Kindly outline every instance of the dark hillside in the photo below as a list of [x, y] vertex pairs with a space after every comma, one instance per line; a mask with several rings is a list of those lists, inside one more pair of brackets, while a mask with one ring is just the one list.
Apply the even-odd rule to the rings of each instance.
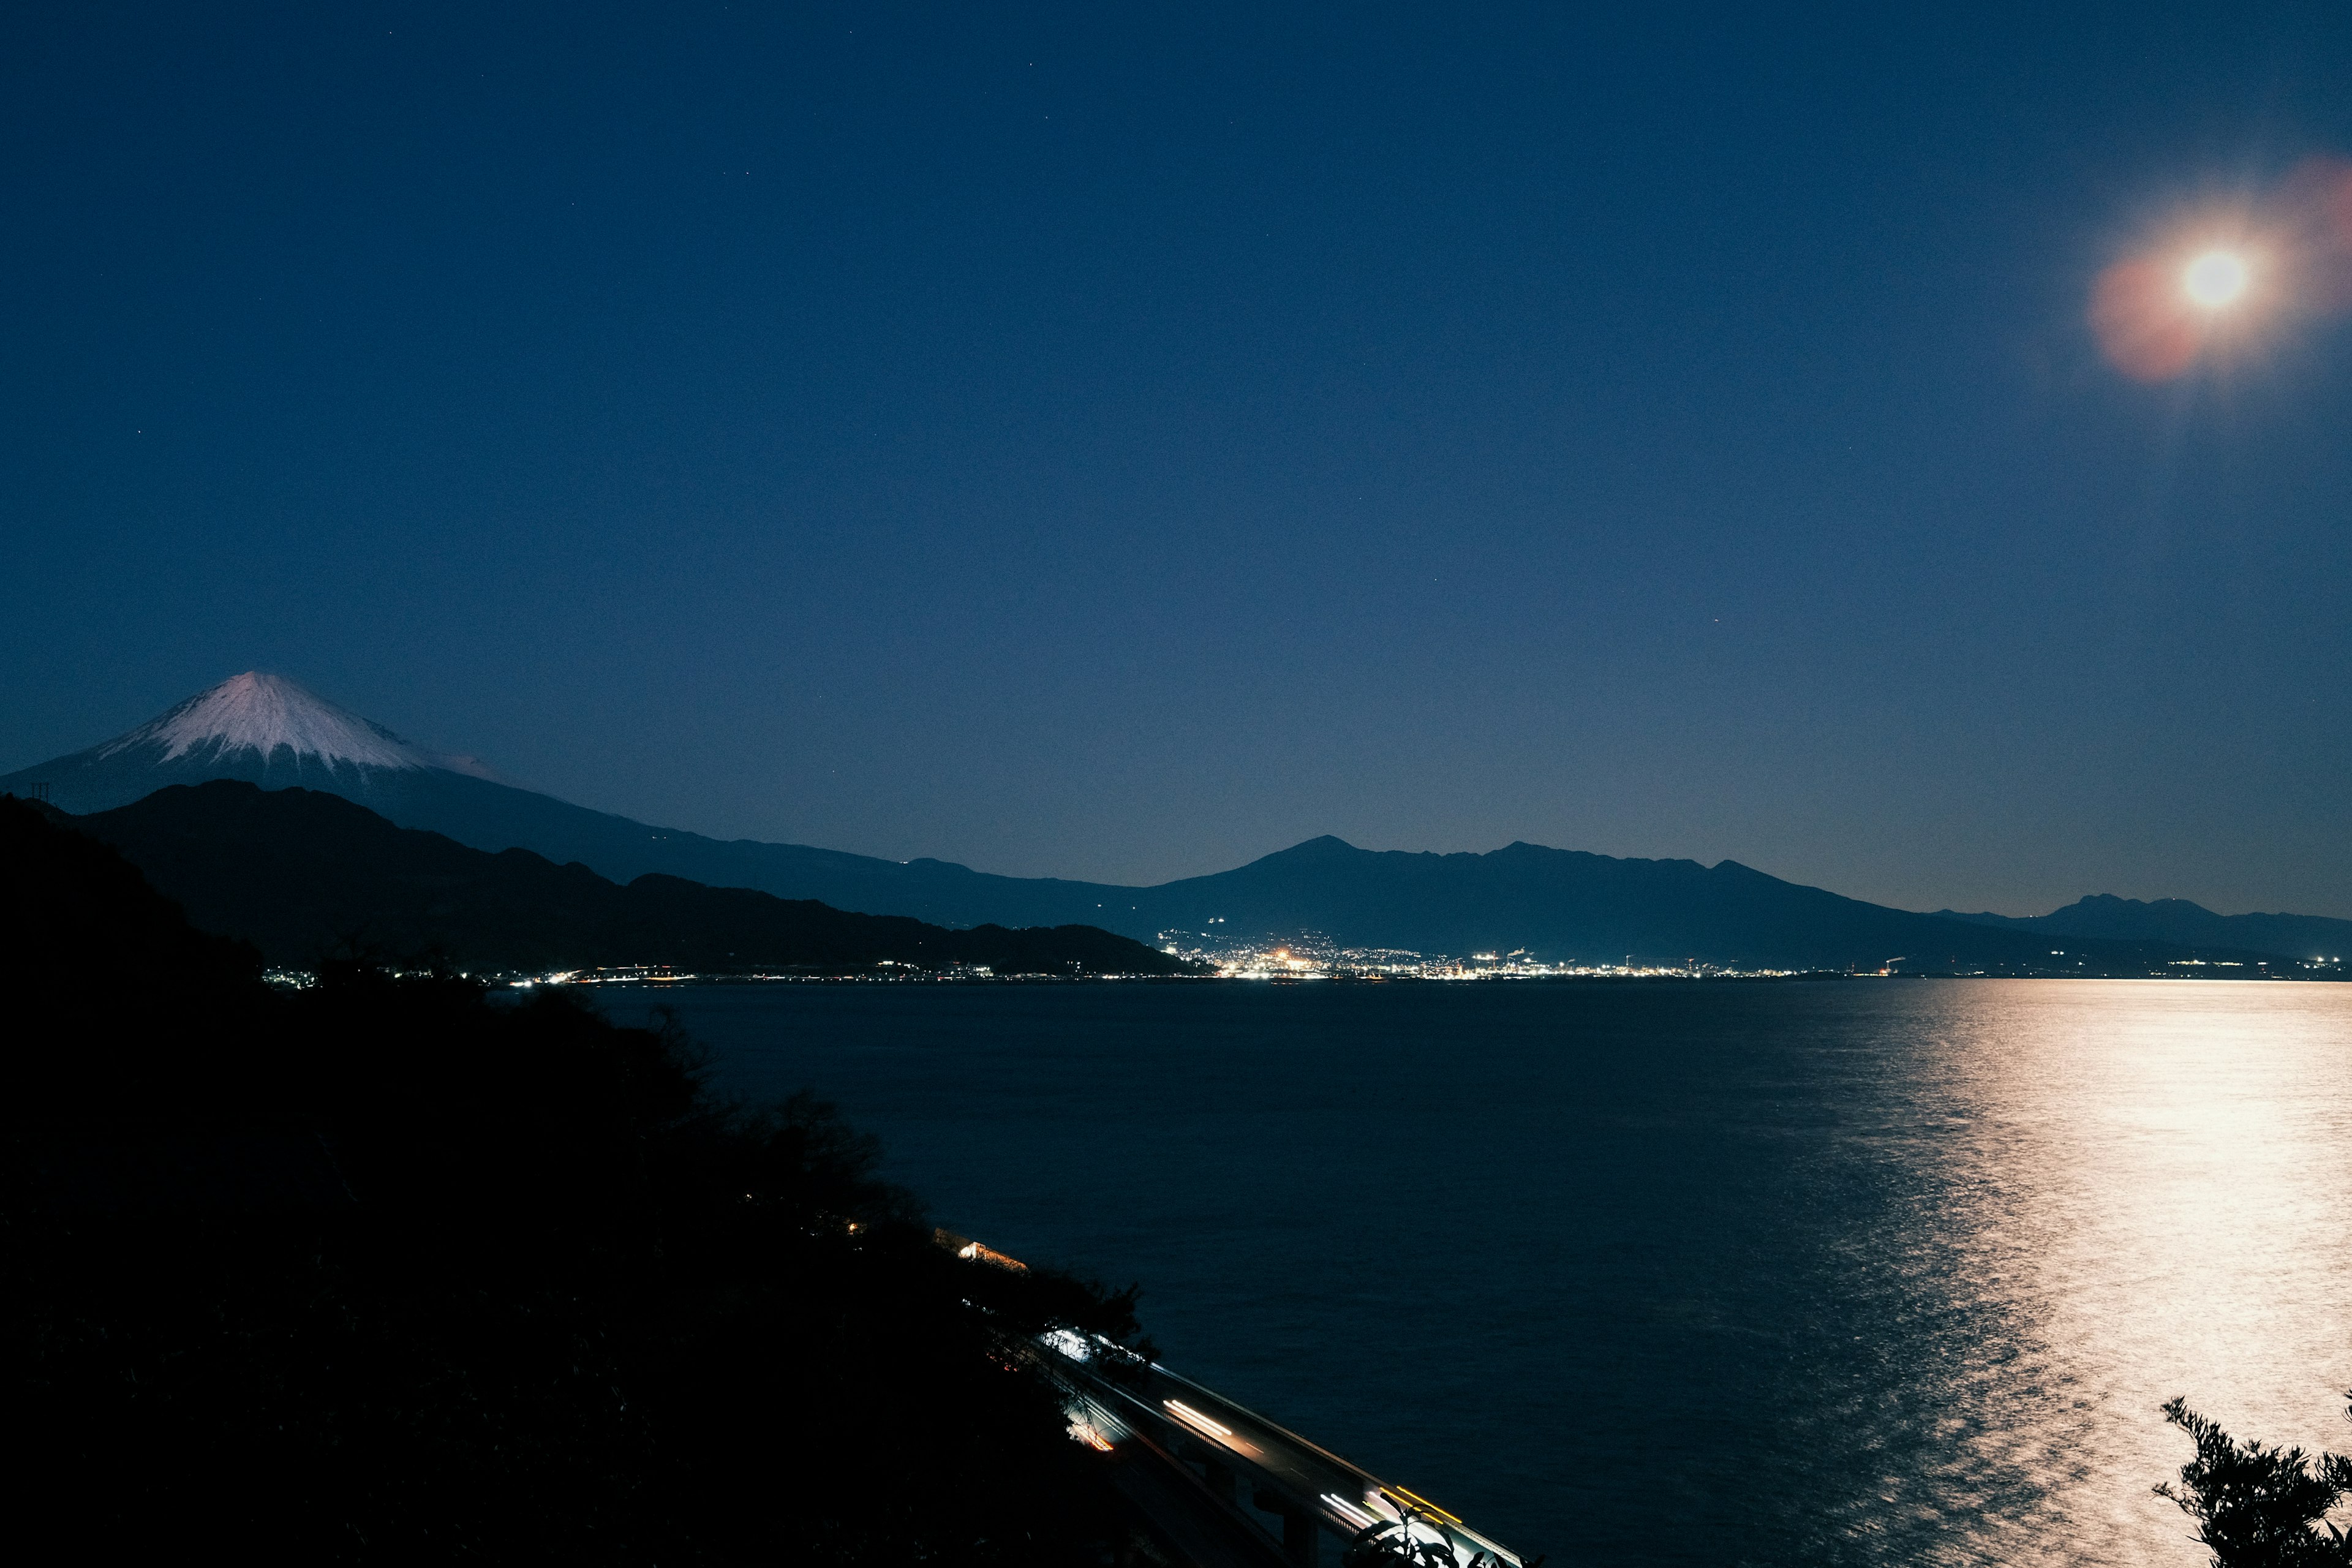
[[319, 987], [289, 996], [260, 986], [251, 952], [194, 933], [118, 856], [18, 802], [0, 799], [0, 907], [9, 911], [0, 976], [12, 1009], [0, 1118], [0, 1387], [23, 1445], [12, 1467], [16, 1534], [104, 1562], [223, 1542], [259, 1562], [1095, 1563], [1122, 1560], [1131, 1536], [1094, 1455], [1068, 1440], [1056, 1395], [1004, 1349], [1056, 1324], [1131, 1336], [1131, 1301], [1061, 1277], [963, 1261], [935, 1246], [912, 1198], [874, 1179], [876, 1149], [805, 1096], [758, 1112], [707, 1098], [682, 1040], [613, 1026], [559, 994], [501, 1008], [467, 983], [330, 964]]
[[535, 971], [659, 963], [700, 973], [869, 971], [884, 962], [929, 969], [982, 964], [999, 973], [1181, 974], [1189, 966], [1154, 949], [1095, 928], [947, 930], [906, 918], [850, 913], [818, 903], [648, 874], [622, 888], [578, 864], [559, 866], [524, 849], [488, 854], [429, 832], [403, 828], [338, 795], [294, 788], [266, 792], [247, 783], [221, 781], [165, 788], [132, 805], [70, 821], [122, 853], [204, 929], [251, 940], [271, 962], [308, 966], [325, 955], [361, 950], [403, 959], [433, 952], [465, 969]]

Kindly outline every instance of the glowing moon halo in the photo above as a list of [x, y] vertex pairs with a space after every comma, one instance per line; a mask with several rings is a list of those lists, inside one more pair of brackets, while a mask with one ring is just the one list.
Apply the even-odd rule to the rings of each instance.
[[2228, 250], [2214, 250], [2199, 255], [2188, 266], [2181, 277], [2184, 289], [2191, 302], [2209, 310], [2220, 310], [2234, 303], [2246, 292], [2250, 272], [2243, 258]]

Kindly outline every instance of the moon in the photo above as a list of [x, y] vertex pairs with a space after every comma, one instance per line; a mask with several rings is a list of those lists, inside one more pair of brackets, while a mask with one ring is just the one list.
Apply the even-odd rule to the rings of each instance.
[[2213, 250], [2199, 255], [2188, 265], [2181, 278], [2184, 289], [2191, 302], [2209, 310], [2221, 310], [2237, 301], [2244, 294], [2249, 279], [2249, 269], [2242, 257], [2229, 250]]

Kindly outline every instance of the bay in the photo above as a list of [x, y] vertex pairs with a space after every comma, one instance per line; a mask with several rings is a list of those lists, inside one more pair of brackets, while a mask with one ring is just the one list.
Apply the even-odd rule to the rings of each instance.
[[887, 1142], [887, 1173], [922, 1194], [940, 1222], [1020, 1258], [1143, 1286], [1143, 1317], [1167, 1363], [1451, 1509], [1520, 1552], [1596, 1563], [2201, 1563], [2182, 1516], [2148, 1490], [2189, 1457], [2156, 1406], [2177, 1393], [2244, 1436], [2352, 1449], [2352, 986], [2229, 983], [1892, 981], [1772, 984], [773, 985], [603, 992], [600, 1002], [625, 1023], [667, 1005], [709, 1049], [718, 1086], [757, 1100], [811, 1087]]

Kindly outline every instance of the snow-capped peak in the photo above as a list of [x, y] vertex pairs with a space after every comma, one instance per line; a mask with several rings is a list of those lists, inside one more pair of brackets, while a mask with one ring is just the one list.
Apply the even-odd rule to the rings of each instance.
[[209, 763], [250, 749], [266, 761], [281, 747], [289, 749], [298, 761], [314, 757], [327, 763], [403, 770], [450, 765], [450, 761], [415, 747], [383, 727], [333, 705], [282, 677], [248, 671], [194, 696], [160, 717], [107, 743], [99, 752], [103, 757], [148, 745], [162, 747], [159, 763], [191, 756]]

